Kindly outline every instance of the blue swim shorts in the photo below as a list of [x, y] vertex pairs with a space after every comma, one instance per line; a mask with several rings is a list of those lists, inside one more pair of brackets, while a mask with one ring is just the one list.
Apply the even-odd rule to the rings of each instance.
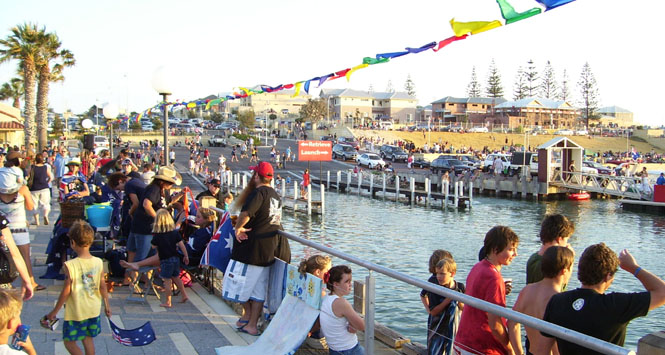
[[63, 328], [63, 341], [80, 341], [87, 337], [96, 337], [101, 331], [100, 315], [96, 317], [81, 321], [64, 321]]

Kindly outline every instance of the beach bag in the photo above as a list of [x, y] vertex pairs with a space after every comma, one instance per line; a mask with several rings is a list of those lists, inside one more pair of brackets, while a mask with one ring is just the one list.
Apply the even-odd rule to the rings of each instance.
[[179, 277], [183, 283], [184, 287], [192, 287], [192, 280], [191, 276], [186, 270], [182, 269], [180, 271]]
[[4, 241], [0, 240], [0, 284], [10, 284], [19, 276], [18, 271], [15, 264], [10, 252]]
[[247, 293], [245, 289], [243, 291], [246, 280], [246, 264], [231, 259], [224, 274], [222, 290], [222, 297], [228, 300], [237, 302], [242, 299], [243, 293]]

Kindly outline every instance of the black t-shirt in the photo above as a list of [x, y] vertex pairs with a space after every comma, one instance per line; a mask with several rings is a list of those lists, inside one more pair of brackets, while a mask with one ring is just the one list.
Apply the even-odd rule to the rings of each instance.
[[[610, 342], [623, 347], [627, 325], [634, 318], [646, 315], [649, 309], [650, 301], [650, 292], [630, 293], [618, 293], [600, 294], [593, 290], [580, 288], [568, 291], [552, 296], [545, 310], [543, 320]], [[601, 354], [564, 340], [557, 338], [557, 345], [561, 354]], [[551, 336], [544, 333], [543, 336]]]
[[274, 261], [274, 256], [277, 245], [277, 232], [281, 227], [282, 204], [279, 195], [270, 186], [260, 186], [248, 196], [246, 203], [243, 206], [241, 211], [246, 212], [250, 218], [244, 228], [252, 230], [247, 232], [248, 239], [239, 243], [235, 238], [231, 258], [250, 265], [265, 266], [271, 265]]
[[128, 211], [131, 207], [131, 200], [128, 194], [135, 194], [140, 202], [141, 201], [146, 185], [141, 178], [131, 178], [125, 185], [125, 190], [124, 198], [123, 209]]
[[174, 256], [178, 256], [177, 247], [178, 242], [182, 241], [179, 234], [175, 231], [164, 233], [154, 233], [151, 242], [152, 245], [156, 246], [159, 257], [160, 260], [164, 260]]
[[146, 199], [152, 202], [152, 207], [156, 213], [160, 208], [166, 208], [170, 201], [170, 196], [165, 190], [165, 196], [162, 196], [160, 187], [156, 184], [150, 184], [145, 188], [142, 198], [140, 198], [138, 207], [134, 214], [134, 219], [133, 217], [131, 232], [144, 235], [151, 234], [152, 228], [152, 224], [154, 223], [154, 219], [152, 216], [148, 215], [143, 206], [143, 204]]

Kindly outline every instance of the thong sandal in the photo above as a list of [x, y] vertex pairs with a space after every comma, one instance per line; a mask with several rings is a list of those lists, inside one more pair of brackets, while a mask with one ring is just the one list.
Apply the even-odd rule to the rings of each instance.
[[252, 336], [257, 336], [257, 337], [261, 335], [261, 333], [262, 332], [258, 331], [257, 332], [253, 334], [249, 332], [243, 328], [238, 329], [239, 332], [245, 333]]
[[[245, 320], [239, 319], [236, 323], [236, 329], [238, 330], [240, 330], [245, 327], [244, 326], [248, 324], [249, 320]], [[238, 324], [241, 324], [239, 327]]]
[[37, 285], [34, 289], [34, 291], [39, 291], [46, 290], [47, 288], [46, 286], [42, 285]]

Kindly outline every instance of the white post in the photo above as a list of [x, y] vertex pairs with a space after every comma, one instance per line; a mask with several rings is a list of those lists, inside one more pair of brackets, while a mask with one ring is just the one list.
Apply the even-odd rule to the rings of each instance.
[[444, 182], [443, 180], [443, 185], [444, 201], [443, 206], [444, 208], [447, 207], [448, 203], [449, 193], [449, 181], [445, 180]]
[[284, 198], [286, 197], [286, 184], [285, 179], [282, 178], [280, 183], [281, 187], [281, 197]]
[[[242, 188], [244, 189], [247, 185], [247, 175], [243, 174], [242, 177]], [[271, 180], [272, 182], [272, 179]]]
[[431, 193], [430, 189], [431, 190], [430, 182], [429, 178], [425, 178], [425, 190], [427, 195], [426, 200], [426, 205], [429, 205], [430, 203]]
[[456, 181], [456, 183], [454, 183], [454, 205], [455, 209], [458, 205], [459, 199], [459, 185]]
[[347, 171], [347, 187], [346, 192], [349, 193], [351, 186], [351, 172], [349, 171]]
[[330, 189], [330, 175], [331, 177], [330, 171], [327, 171], [327, 180], [326, 189]]
[[322, 217], [325, 213], [325, 190], [323, 186], [324, 185], [320, 185], [321, 190], [320, 193], [320, 201], [321, 205], [320, 209]]
[[307, 187], [307, 214], [310, 215], [311, 215], [312, 209], [312, 196], [311, 189], [311, 185], [310, 183]]
[[397, 203], [399, 201], [400, 187], [400, 182], [399, 175], [395, 175], [396, 178], [395, 181], [396, 188], [395, 199]]
[[374, 174], [371, 174], [370, 172], [370, 185], [369, 183], [370, 198], [373, 197], [373, 186]]
[[459, 197], [462, 197], [464, 194], [464, 182], [465, 181], [461, 180], [457, 182], [459, 185]]
[[385, 198], [386, 190], [386, 175], [384, 171], [382, 174], [382, 190], [383, 198]]
[[414, 177], [410, 177], [410, 182], [411, 200], [411, 201], [412, 206], [415, 202], [415, 179]]
[[293, 203], [293, 207], [294, 213], [297, 209], [297, 203], [299, 190], [298, 187], [298, 182], [296, 181], [294, 181], [294, 192]]
[[469, 194], [468, 192], [469, 198], [469, 208], [471, 208], [473, 199], [473, 181], [469, 182]]
[[340, 190], [341, 172], [342, 171], [337, 171], [337, 190], [338, 194]]
[[361, 188], [362, 182], [362, 173], [360, 170], [358, 173], [358, 195], [360, 195]]

